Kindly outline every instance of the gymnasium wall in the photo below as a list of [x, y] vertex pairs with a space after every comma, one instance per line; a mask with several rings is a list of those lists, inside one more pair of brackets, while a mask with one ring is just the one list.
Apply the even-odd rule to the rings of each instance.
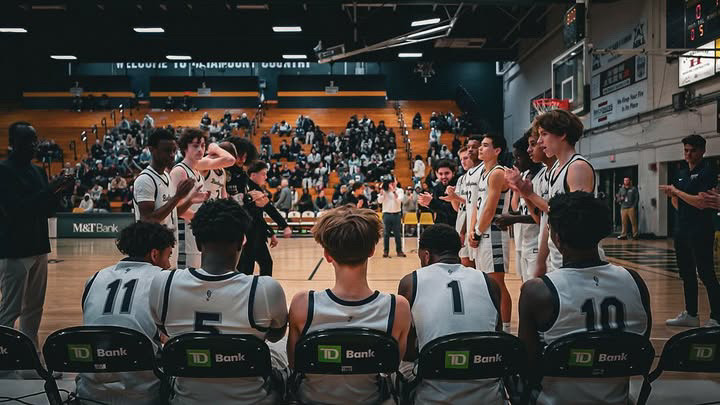
[[[313, 107], [330, 108], [353, 107], [384, 107], [387, 99], [387, 93], [385, 89], [386, 78], [381, 75], [298, 75], [294, 76], [279, 76], [277, 99], [279, 108], [292, 108]], [[336, 93], [327, 93], [325, 89], [331, 85], [338, 88]]]
[[[256, 77], [177, 77], [151, 77], [149, 96], [152, 108], [163, 108], [168, 96], [172, 97], [177, 105], [186, 94], [192, 98], [192, 104], [198, 108], [253, 107], [257, 106], [259, 99], [258, 82]], [[209, 93], [200, 93], [201, 88], [210, 89]]]

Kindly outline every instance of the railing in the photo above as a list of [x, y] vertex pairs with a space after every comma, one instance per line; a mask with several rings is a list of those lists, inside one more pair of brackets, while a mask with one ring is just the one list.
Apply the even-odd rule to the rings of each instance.
[[404, 146], [405, 151], [407, 155], [407, 158], [411, 171], [413, 167], [412, 156], [412, 150], [410, 141], [409, 136], [409, 132], [406, 125], [403, 112], [400, 103], [396, 103], [395, 106], [396, 113], [398, 117], [398, 121], [402, 138], [402, 142]]
[[259, 104], [256, 110], [251, 122], [251, 126], [247, 133], [248, 133], [250, 138], [254, 137], [256, 135], [257, 129], [264, 118], [265, 114], [264, 102]]

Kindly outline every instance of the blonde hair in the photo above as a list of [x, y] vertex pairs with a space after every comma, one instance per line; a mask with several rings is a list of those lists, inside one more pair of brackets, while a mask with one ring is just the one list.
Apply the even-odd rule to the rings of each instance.
[[312, 229], [315, 241], [320, 244], [337, 263], [342, 264], [356, 265], [365, 262], [372, 254], [382, 234], [383, 226], [376, 212], [369, 209], [357, 208], [351, 205], [346, 205], [328, 211], [316, 222]]

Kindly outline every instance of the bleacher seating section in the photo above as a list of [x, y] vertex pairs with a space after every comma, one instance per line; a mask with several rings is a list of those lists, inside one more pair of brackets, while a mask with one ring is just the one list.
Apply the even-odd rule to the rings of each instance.
[[107, 76], [75, 77], [71, 76], [62, 78], [52, 77], [43, 78], [34, 77], [32, 81], [25, 84], [23, 94], [23, 107], [28, 108], [39, 108], [43, 109], [52, 108], [69, 109], [75, 96], [70, 92], [71, 88], [79, 87], [82, 91], [81, 97], [92, 95], [95, 99], [96, 103], [100, 103], [102, 96], [107, 95], [110, 107], [116, 107], [121, 104], [128, 105], [135, 96], [131, 89], [130, 78], [125, 76]]
[[[258, 78], [254, 76], [247, 77], [155, 77], [151, 78], [150, 86], [151, 90], [150, 94], [151, 108], [164, 108], [167, 97], [172, 96], [175, 103], [179, 104], [184, 95], [191, 96], [193, 106], [200, 109], [215, 108], [244, 108], [256, 107], [259, 101]], [[207, 94], [198, 94], [198, 90], [204, 87], [211, 91]], [[218, 119], [223, 117], [219, 115]]]
[[[385, 76], [379, 75], [365, 75], [361, 76], [341, 75], [305, 75], [301, 76], [278, 76], [278, 103], [280, 108], [321, 107], [329, 108], [350, 107], [384, 107], [387, 102], [387, 96], [385, 82]], [[338, 92], [328, 93], [325, 88], [331, 86], [332, 81], [332, 87], [337, 87]]]

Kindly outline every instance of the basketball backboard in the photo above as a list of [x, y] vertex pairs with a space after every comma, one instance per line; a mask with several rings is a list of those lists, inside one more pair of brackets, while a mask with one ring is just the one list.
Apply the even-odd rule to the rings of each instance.
[[584, 110], [585, 83], [586, 49], [584, 40], [570, 48], [552, 61], [551, 68], [552, 98], [558, 98], [570, 100], [570, 110], [576, 114], [582, 114]]

